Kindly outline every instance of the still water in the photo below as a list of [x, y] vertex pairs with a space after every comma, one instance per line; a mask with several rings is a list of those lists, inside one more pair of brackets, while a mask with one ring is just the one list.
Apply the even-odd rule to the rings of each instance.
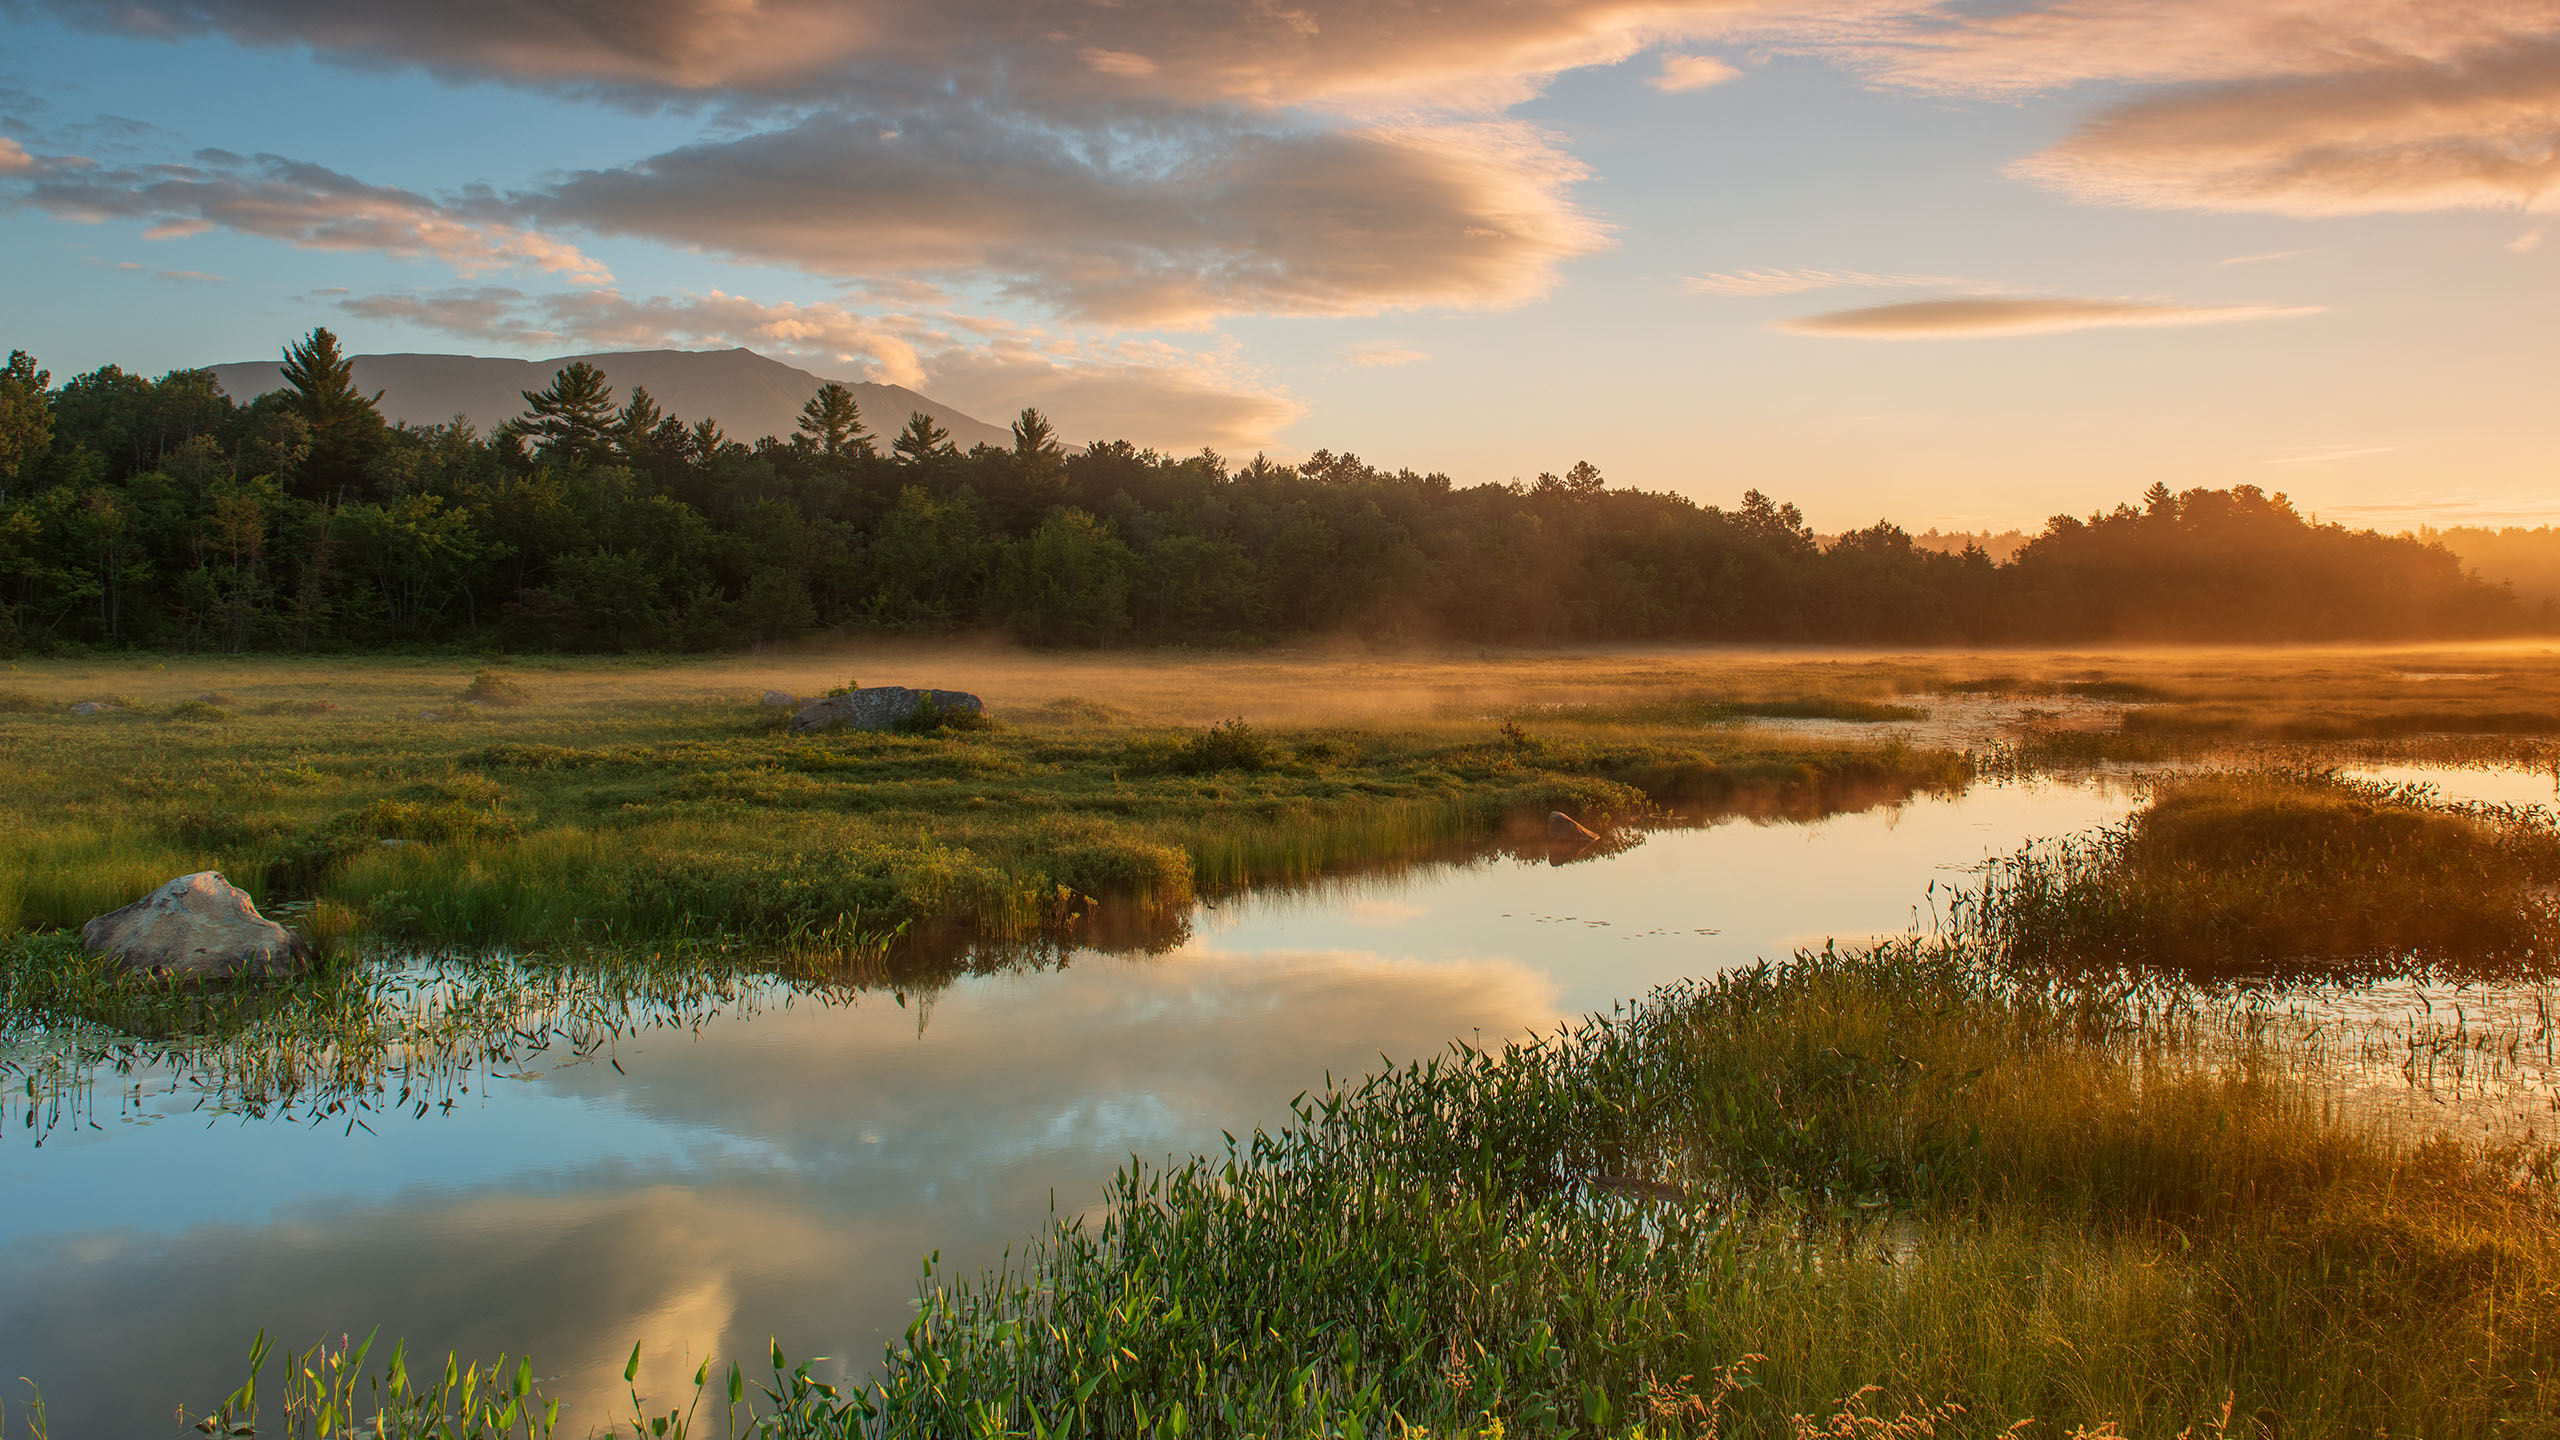
[[1659, 833], [1610, 858], [1563, 866], [1499, 857], [1202, 906], [1183, 945], [1157, 956], [1077, 952], [1056, 968], [968, 977], [934, 993], [824, 1001], [773, 989], [700, 1025], [641, 1030], [584, 1059], [561, 1046], [472, 1078], [450, 1106], [314, 1117], [246, 1114], [148, 1073], [103, 1078], [85, 1116], [46, 1128], [26, 1109], [0, 1146], [0, 1376], [41, 1383], [58, 1437], [179, 1435], [174, 1406], [207, 1404], [235, 1385], [257, 1328], [293, 1345], [375, 1330], [431, 1357], [531, 1351], [576, 1430], [618, 1418], [622, 1364], [636, 1339], [649, 1359], [643, 1386], [667, 1395], [704, 1355], [756, 1357], [769, 1338], [857, 1375], [907, 1323], [923, 1256], [939, 1250], [946, 1274], [971, 1274], [1037, 1234], [1050, 1216], [1090, 1206], [1127, 1158], [1217, 1149], [1223, 1134], [1286, 1121], [1291, 1097], [1390, 1060], [1425, 1058], [1455, 1039], [1498, 1041], [1613, 1005], [1667, 981], [1912, 927], [1930, 901], [1991, 856], [2121, 818], [2133, 800], [2103, 782], [1999, 784], [1796, 824], [1737, 821]]

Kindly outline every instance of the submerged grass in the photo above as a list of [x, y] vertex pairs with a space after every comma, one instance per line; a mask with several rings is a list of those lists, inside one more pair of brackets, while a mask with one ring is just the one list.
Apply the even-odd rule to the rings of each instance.
[[2003, 978], [1966, 944], [1914, 940], [1681, 986], [1538, 1042], [1450, 1053], [1299, 1102], [1297, 1124], [1167, 1170], [1127, 1169], [1093, 1219], [1065, 1220], [1014, 1268], [960, 1284], [928, 1283], [923, 1311], [870, 1385], [838, 1395], [787, 1382], [753, 1410], [760, 1435], [1039, 1436], [1660, 1435], [2549, 1434], [2560, 1427], [2560, 1198], [2549, 1151], [2461, 1146], [2368, 1125], [2330, 1103], [2315, 1048], [2293, 1032], [2167, 989], [2065, 987]]
[[35, 1143], [94, 1124], [105, 1086], [116, 1104], [162, 1104], [166, 1095], [184, 1095], [198, 1110], [259, 1118], [339, 1121], [352, 1131], [384, 1112], [447, 1107], [495, 1070], [611, 1059], [618, 1042], [642, 1031], [686, 1027], [793, 1003], [840, 1003], [864, 987], [885, 984], [888, 936], [851, 933], [790, 951], [694, 943], [639, 949], [493, 955], [373, 955], [342, 948], [306, 978], [216, 986], [171, 984], [121, 973], [83, 953], [74, 936], [55, 933], [0, 938], [0, 1126]]

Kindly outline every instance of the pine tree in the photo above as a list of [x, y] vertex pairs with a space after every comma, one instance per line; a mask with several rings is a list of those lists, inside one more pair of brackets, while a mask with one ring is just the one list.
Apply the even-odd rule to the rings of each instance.
[[608, 437], [616, 413], [613, 394], [603, 371], [583, 361], [575, 361], [556, 372], [553, 383], [543, 391], [520, 391], [528, 407], [523, 429], [537, 440], [543, 456], [573, 465], [599, 464], [609, 456]]
[[1045, 470], [1063, 464], [1063, 449], [1056, 440], [1054, 429], [1043, 414], [1035, 408], [1025, 407], [1012, 427], [1015, 457], [1028, 469]]
[[950, 444], [947, 430], [939, 426], [923, 411], [912, 412], [905, 427], [893, 443], [893, 450], [909, 464], [920, 464], [930, 459], [942, 458], [957, 452]]
[[829, 381], [818, 390], [804, 406], [797, 426], [801, 433], [810, 437], [828, 458], [835, 459], [851, 454], [867, 456], [872, 453], [872, 441], [861, 419], [858, 403], [848, 389], [838, 382]]
[[337, 337], [325, 327], [315, 327], [303, 340], [285, 348], [282, 374], [287, 386], [289, 407], [309, 426], [310, 454], [295, 478], [307, 498], [334, 498], [362, 482], [366, 465], [380, 449], [386, 428], [377, 408], [383, 391], [366, 398], [354, 385], [351, 358], [342, 353]]

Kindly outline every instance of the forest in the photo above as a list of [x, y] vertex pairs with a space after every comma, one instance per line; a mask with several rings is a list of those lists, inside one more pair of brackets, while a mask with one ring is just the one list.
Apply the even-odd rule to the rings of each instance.
[[1587, 461], [1527, 482], [1469, 485], [1320, 449], [1296, 464], [1163, 454], [1119, 441], [1066, 447], [1038, 410], [1020, 412], [1010, 446], [960, 450], [926, 417], [868, 417], [834, 384], [811, 397], [796, 435], [740, 443], [711, 416], [679, 417], [585, 363], [567, 366], [505, 426], [389, 425], [357, 387], [335, 337], [319, 328], [286, 349], [286, 387], [240, 404], [200, 369], [149, 379], [111, 365], [55, 385], [34, 357], [14, 351], [0, 380], [0, 655], [125, 650], [316, 652], [451, 648], [510, 651], [716, 651], [835, 632], [997, 632], [1036, 646], [1254, 646], [1310, 636], [1514, 644], [1655, 641], [1926, 644], [2451, 639], [2560, 628], [2552, 609], [2475, 575], [2441, 543], [2319, 523], [2255, 486], [2150, 490], [2104, 514], [2055, 516], [2010, 557], [1929, 548], [1889, 521], [1822, 540], [1794, 507], [1752, 490], [1730, 508], [1608, 483]]

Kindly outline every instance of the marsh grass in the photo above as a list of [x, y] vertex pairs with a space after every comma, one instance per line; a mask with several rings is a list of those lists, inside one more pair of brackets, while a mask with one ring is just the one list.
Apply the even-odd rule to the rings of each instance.
[[618, 1042], [642, 1031], [699, 1026], [795, 1003], [836, 1004], [891, 981], [885, 962], [892, 936], [849, 929], [792, 947], [744, 949], [706, 944], [528, 954], [392, 956], [341, 948], [313, 974], [292, 981], [182, 986], [119, 973], [61, 933], [0, 938], [0, 1124], [40, 1145], [56, 1133], [92, 1125], [105, 1089], [117, 1104], [163, 1105], [174, 1095], [201, 1111], [367, 1128], [385, 1113], [409, 1111], [420, 1117], [500, 1073], [541, 1065], [610, 1062]]
[[1295, 1124], [1175, 1166], [1123, 1170], [1104, 1201], [995, 1273], [951, 1283], [929, 1273], [921, 1313], [867, 1385], [835, 1396], [782, 1380], [763, 1398], [704, 1373], [705, 1399], [667, 1413], [764, 1435], [1590, 1435], [1839, 1436], [2539, 1434], [2560, 1414], [2560, 1214], [2549, 1150], [2459, 1144], [2367, 1124], [2331, 1103], [2324, 1051], [2301, 1030], [2175, 987], [2073, 986], [2002, 978], [1979, 951], [1944, 939], [1813, 955], [1670, 990], [1537, 1041], [1448, 1053], [1300, 1100]]
[[2029, 971], [2050, 968], [2169, 971], [2207, 981], [2301, 978], [2349, 979], [2412, 974], [2476, 979], [2550, 972], [2560, 955], [2560, 829], [2546, 810], [2447, 803], [2422, 787], [2390, 786], [2317, 771], [2190, 775], [2161, 780], [2147, 806], [2117, 827], [2038, 845], [1991, 871], [1988, 891], [1959, 922], [1978, 928], [2010, 965]]
[[[524, 704], [474, 711], [468, 723], [420, 721], [421, 707], [448, 707], [458, 678], [428, 663], [369, 663], [180, 668], [155, 683], [184, 695], [204, 693], [209, 671], [239, 703], [221, 723], [138, 725], [128, 717], [0, 716], [0, 930], [76, 926], [188, 870], [219, 869], [261, 904], [324, 903], [374, 937], [429, 947], [533, 947], [728, 938], [785, 941], [849, 922], [1017, 940], [1063, 934], [1095, 905], [1172, 907], [1223, 888], [1375, 863], [1402, 846], [1492, 839], [1512, 810], [1637, 815], [1727, 793], [1774, 788], [1806, 795], [1859, 776], [1890, 774], [1911, 785], [1960, 786], [1969, 772], [1956, 752], [1780, 737], [1684, 723], [1542, 721], [1534, 745], [1509, 744], [1496, 721], [1420, 714], [1390, 724], [1126, 723], [1120, 710], [1065, 695], [990, 726], [939, 723], [918, 734], [790, 736], [749, 698], [672, 689], [663, 670], [553, 663], [470, 681], [484, 699], [517, 687]], [[79, 672], [57, 678], [92, 694], [133, 676]]]

